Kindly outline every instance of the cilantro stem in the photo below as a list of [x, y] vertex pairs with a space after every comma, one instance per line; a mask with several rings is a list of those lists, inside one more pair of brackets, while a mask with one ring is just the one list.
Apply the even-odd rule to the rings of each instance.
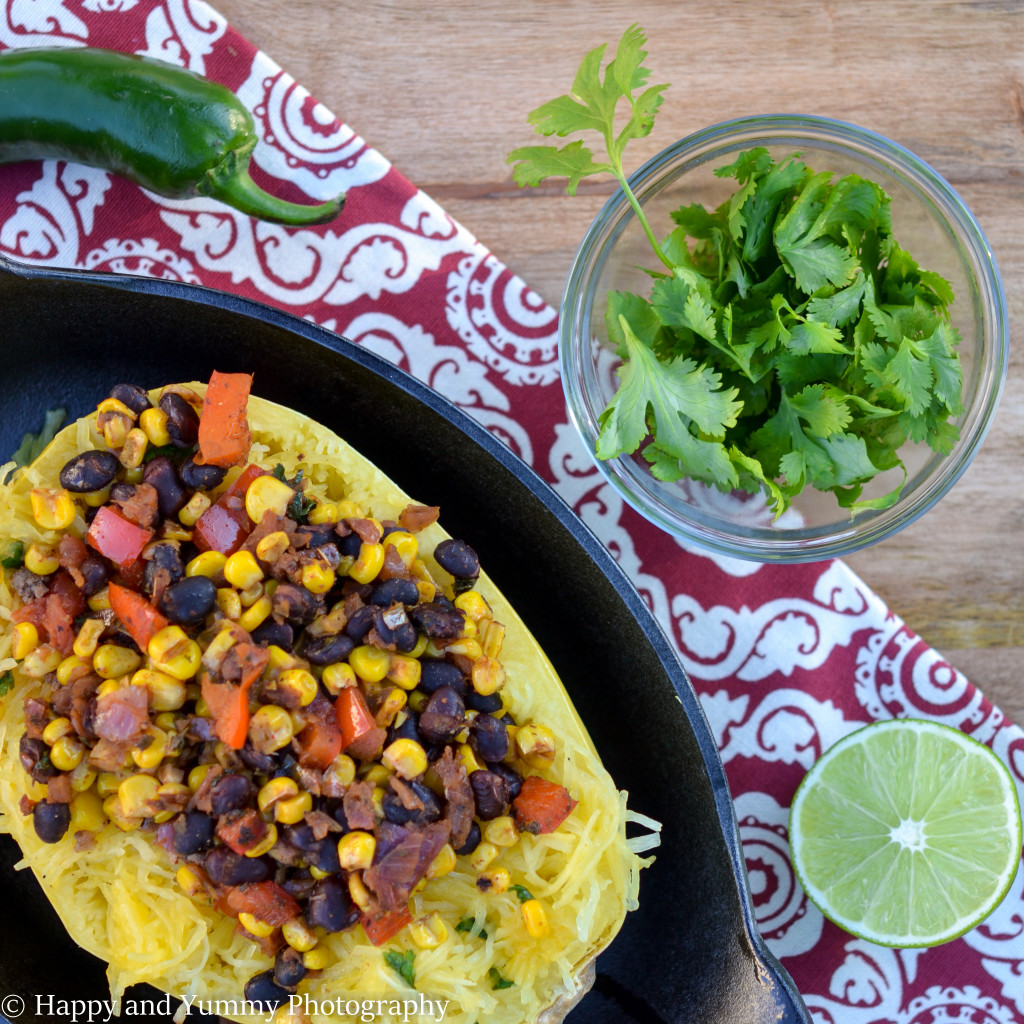
[[632, 190], [623, 169], [622, 163], [610, 140], [606, 139], [607, 150], [614, 173], [656, 255], [670, 272], [674, 272], [674, 264], [664, 252], [645, 214], [641, 205]]

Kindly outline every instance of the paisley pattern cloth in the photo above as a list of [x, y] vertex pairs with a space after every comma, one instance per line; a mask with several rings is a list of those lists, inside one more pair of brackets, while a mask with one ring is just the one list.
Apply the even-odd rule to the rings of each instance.
[[1009, 1024], [1024, 1019], [1024, 871], [1000, 908], [981, 926], [954, 943], [928, 951], [892, 951], [859, 941], [829, 924], [803, 895], [789, 864], [785, 818], [795, 788], [815, 757], [848, 732], [876, 719], [914, 715], [946, 722], [995, 747], [1024, 791], [1024, 731], [1010, 723], [956, 670], [913, 633], [840, 561], [801, 566], [765, 566], [711, 557], [687, 548], [644, 522], [605, 484], [567, 421], [556, 359], [556, 313], [464, 227], [401, 175], [288, 74], [234, 31], [216, 11], [197, 0], [3, 0], [0, 47], [91, 44], [151, 55], [191, 68], [234, 88], [256, 118], [262, 135], [253, 175], [280, 194], [306, 202], [349, 192], [344, 218], [316, 229], [293, 230], [258, 223], [211, 200], [164, 201], [102, 171], [52, 161], [0, 167], [0, 249], [22, 262], [175, 278], [257, 298], [320, 323], [401, 366], [467, 410], [552, 484], [618, 559], [674, 641], [712, 725], [732, 788], [762, 934], [791, 974], [818, 1024]]

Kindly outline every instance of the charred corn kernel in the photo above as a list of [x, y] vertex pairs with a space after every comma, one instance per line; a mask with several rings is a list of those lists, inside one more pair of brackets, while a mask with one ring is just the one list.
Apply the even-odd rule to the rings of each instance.
[[421, 676], [421, 665], [418, 659], [408, 655], [398, 654], [391, 654], [386, 678], [393, 682], [404, 690], [410, 691], [415, 689], [419, 684]]
[[350, 896], [355, 904], [361, 909], [365, 910], [370, 907], [372, 898], [370, 894], [362, 880], [361, 875], [357, 873], [353, 873], [349, 875], [348, 886]]
[[137, 767], [143, 771], [152, 771], [156, 769], [168, 752], [169, 738], [163, 730], [151, 725], [144, 730], [143, 738], [131, 752], [132, 758]]
[[24, 567], [37, 575], [46, 576], [56, 572], [60, 567], [60, 562], [54, 547], [37, 542], [32, 542], [26, 549], [24, 555]]
[[542, 938], [549, 934], [550, 929], [546, 909], [540, 901], [534, 898], [525, 901], [520, 908], [522, 917], [528, 933], [534, 938]]
[[395, 740], [384, 749], [382, 756], [382, 762], [387, 766], [393, 769], [402, 779], [413, 779], [423, 774], [427, 770], [428, 762], [426, 753], [422, 745], [416, 741], [408, 738], [400, 738]]
[[269, 656], [269, 661], [264, 673], [268, 678], [275, 679], [285, 671], [295, 668], [303, 667], [304, 663], [287, 651], [276, 645], [270, 645], [267, 649]]
[[472, 853], [468, 855], [469, 864], [472, 869], [479, 874], [486, 870], [495, 859], [499, 856], [500, 850], [494, 844], [487, 842], [481, 842]]
[[117, 412], [103, 414], [99, 418], [97, 424], [108, 447], [115, 450], [120, 449], [125, 445], [134, 421], [134, 419]]
[[44, 727], [42, 734], [42, 738], [45, 743], [50, 746], [57, 742], [60, 738], [74, 734], [74, 728], [69, 718], [61, 716], [52, 720]]
[[256, 545], [256, 556], [263, 561], [269, 563], [276, 561], [290, 546], [290, 537], [285, 531], [275, 531], [261, 538]]
[[102, 619], [90, 617], [84, 620], [73, 643], [73, 653], [81, 659], [89, 659], [90, 663], [106, 625]]
[[250, 550], [240, 550], [229, 556], [223, 568], [224, 577], [231, 585], [239, 590], [243, 590], [252, 585], [261, 582], [265, 575]]
[[535, 723], [528, 723], [520, 726], [516, 731], [515, 744], [520, 757], [529, 767], [541, 770], [548, 768], [554, 762], [556, 751], [554, 736], [552, 732], [548, 727]]
[[172, 519], [165, 519], [162, 524], [158, 535], [160, 540], [168, 542], [177, 542], [181, 543], [191, 541], [193, 535], [193, 531]]
[[24, 621], [16, 624], [13, 630], [13, 639], [12, 656], [17, 660], [22, 660], [40, 645], [39, 635], [37, 627], [31, 622]]
[[93, 669], [97, 675], [105, 679], [115, 679], [132, 673], [141, 665], [141, 658], [135, 651], [115, 644], [102, 644], [96, 650], [92, 658]]
[[282, 924], [282, 936], [288, 945], [300, 952], [307, 952], [313, 949], [317, 944], [317, 937], [307, 926], [301, 917], [296, 917]]
[[480, 889], [488, 894], [498, 895], [508, 891], [511, 884], [511, 876], [509, 870], [503, 867], [497, 867], [479, 874], [477, 884]]
[[127, 469], [134, 469], [141, 466], [149, 443], [148, 437], [143, 429], [139, 427], [132, 427], [128, 431], [119, 455], [119, 460], [122, 466]]
[[153, 802], [157, 797], [158, 781], [152, 776], [144, 774], [131, 775], [122, 782], [118, 788], [118, 794], [122, 815], [126, 818], [145, 818], [151, 815], [153, 808]]
[[274, 815], [277, 822], [286, 825], [294, 825], [302, 821], [306, 813], [312, 809], [312, 796], [309, 792], [303, 791], [294, 796], [278, 801], [274, 806]]
[[[438, 589], [433, 582], [425, 580], [417, 580], [416, 583], [420, 601], [427, 602], [433, 601], [437, 595]], [[422, 561], [418, 560], [414, 565], [422, 565]]]
[[275, 824], [272, 822], [267, 824], [267, 831], [262, 840], [252, 847], [245, 851], [245, 856], [252, 858], [260, 857], [266, 854], [276, 845], [278, 838], [278, 832]]
[[187, 698], [187, 687], [184, 681], [160, 671], [149, 669], [140, 669], [131, 676], [131, 685], [143, 687], [147, 690], [150, 708], [157, 713], [176, 711], [184, 706]]
[[108, 819], [124, 832], [136, 830], [141, 826], [143, 819], [139, 817], [131, 817], [124, 814], [118, 793], [105, 798], [103, 802], [103, 810]]
[[50, 760], [54, 767], [63, 772], [70, 772], [81, 763], [85, 749], [83, 744], [75, 737], [71, 735], [64, 735], [55, 741], [50, 751]]
[[456, 867], [457, 857], [454, 849], [450, 843], [446, 843], [438, 853], [427, 868], [426, 875], [427, 879], [434, 879], [442, 877], [450, 873]]
[[445, 652], [456, 654], [460, 654], [474, 661], [482, 657], [483, 653], [482, 648], [478, 640], [474, 638], [468, 638], [464, 639], [460, 638], [449, 644], [444, 648]]
[[33, 488], [30, 493], [30, 499], [33, 518], [40, 527], [50, 530], [65, 530], [74, 522], [76, 511], [74, 502], [68, 490], [62, 489]]
[[331, 763], [325, 771], [325, 781], [328, 774], [343, 787], [347, 787], [354, 781], [356, 774], [356, 766], [354, 761], [349, 755], [339, 754]]
[[201, 665], [211, 671], [216, 671], [220, 666], [225, 656], [238, 639], [233, 631], [229, 628], [225, 628], [216, 634], [209, 643], [201, 657]]
[[136, 419], [136, 414], [132, 409], [118, 399], [112, 397], [108, 397], [100, 401], [97, 407], [97, 414], [110, 413], [115, 413], [123, 415], [133, 421]]
[[[96, 508], [100, 507], [109, 501], [110, 488], [109, 486], [99, 490], [81, 493], [79, 496], [87, 506]], [[128, 474], [127, 472], [125, 482], [132, 483], [142, 482], [127, 479]], [[130, 473], [139, 471], [128, 471]]]
[[448, 928], [437, 912], [433, 912], [421, 921], [414, 922], [410, 927], [410, 936], [415, 944], [422, 949], [433, 949], [439, 947], [448, 937]]
[[178, 868], [175, 874], [175, 880], [177, 885], [189, 896], [195, 896], [205, 891], [201, 877], [198, 873], [191, 865], [185, 864]]
[[69, 775], [71, 787], [74, 792], [84, 792], [92, 788], [97, 779], [98, 774], [94, 769], [90, 768], [87, 761], [83, 758], [75, 768], [70, 771]]
[[250, 913], [242, 911], [238, 915], [238, 921], [247, 932], [256, 937], [269, 937], [275, 931], [275, 926], [260, 920]]
[[272, 809], [277, 802], [297, 796], [299, 791], [298, 786], [294, 779], [286, 776], [279, 776], [270, 780], [261, 787], [257, 796], [257, 803], [261, 812], [266, 813]]
[[477, 591], [471, 589], [464, 592], [455, 597], [454, 603], [457, 608], [465, 613], [467, 617], [477, 623], [491, 615], [491, 609], [481, 594]]
[[322, 561], [318, 560], [304, 565], [301, 572], [301, 583], [308, 590], [316, 594], [324, 594], [330, 591], [335, 584], [336, 578], [334, 570]]
[[380, 543], [361, 543], [359, 553], [349, 570], [349, 576], [359, 583], [364, 584], [371, 582], [376, 578], [383, 565], [385, 553], [384, 545]]
[[201, 553], [189, 561], [185, 567], [185, 576], [204, 576], [210, 578], [217, 576], [224, 568], [228, 557], [220, 551], [208, 550]]
[[385, 547], [394, 547], [405, 566], [409, 568], [418, 555], [418, 541], [416, 536], [406, 531], [399, 530], [388, 534], [383, 541]]
[[264, 596], [264, 592], [262, 582], [258, 582], [239, 592], [239, 597], [243, 608], [248, 609]]
[[353, 649], [348, 658], [349, 664], [357, 676], [361, 679], [368, 682], [379, 682], [385, 678], [390, 667], [391, 657], [390, 652], [368, 645], [360, 645]]
[[364, 831], [352, 831], [342, 836], [338, 841], [337, 847], [340, 866], [345, 870], [350, 871], [364, 870], [369, 868], [372, 864], [376, 848], [376, 838], [371, 834]]
[[319, 946], [303, 953], [302, 963], [305, 968], [309, 971], [322, 970], [329, 966], [331, 959], [331, 953], [327, 948]]
[[264, 705], [259, 707], [250, 720], [249, 735], [257, 749], [266, 753], [273, 753], [287, 745], [294, 736], [294, 723], [286, 709], [275, 705]]
[[109, 588], [105, 586], [87, 599], [87, 607], [94, 612], [99, 612], [110, 609]]
[[500, 662], [484, 655], [474, 661], [471, 673], [471, 680], [474, 690], [479, 694], [485, 696], [491, 695], [497, 692], [504, 686], [506, 678], [504, 669]]
[[519, 840], [520, 836], [519, 831], [512, 817], [507, 815], [503, 815], [490, 820], [485, 823], [482, 830], [483, 839], [499, 847], [506, 848], [514, 846]]
[[505, 634], [505, 628], [502, 624], [492, 620], [488, 622], [481, 634], [481, 643], [484, 656], [490, 659], [497, 659], [500, 653]]
[[308, 706], [316, 697], [319, 690], [319, 685], [316, 679], [308, 670], [301, 668], [291, 668], [281, 673], [276, 682], [277, 689], [293, 694], [299, 701], [300, 706]]
[[337, 696], [342, 689], [356, 685], [356, 678], [354, 670], [350, 664], [339, 662], [328, 665], [323, 669], [322, 680], [325, 687], [332, 696]]
[[61, 661], [56, 670], [57, 682], [64, 687], [76, 679], [92, 672], [92, 665], [91, 658], [85, 658], [72, 654]]
[[236, 620], [240, 618], [242, 611], [241, 601], [238, 591], [230, 587], [221, 588], [216, 591], [216, 601], [219, 609], [226, 617], [232, 620]]
[[55, 671], [63, 659], [59, 650], [47, 643], [43, 643], [33, 648], [22, 660], [20, 668], [23, 675], [34, 679], [42, 679], [49, 673]]
[[167, 415], [163, 410], [157, 407], [150, 407], [141, 413], [139, 419], [139, 425], [146, 435], [150, 443], [155, 447], [161, 447], [172, 443], [167, 428]]
[[459, 634], [460, 639], [469, 639], [476, 638], [478, 633], [478, 627], [476, 621], [468, 617], [464, 617], [463, 623], [463, 627]]
[[155, 668], [179, 680], [186, 681], [194, 677], [200, 665], [202, 653], [197, 643], [189, 637], [180, 626], [170, 625], [158, 631], [149, 642], [147, 652]]
[[484, 765], [478, 760], [475, 753], [468, 743], [460, 743], [457, 750], [458, 756], [466, 771], [467, 775], [474, 771], [483, 769]]
[[107, 821], [103, 808], [103, 801], [95, 791], [90, 790], [76, 793], [72, 798], [70, 805], [71, 818], [68, 831], [73, 835], [80, 831], [87, 831], [96, 832], [103, 828]]
[[408, 701], [406, 691], [397, 687], [390, 690], [378, 708], [375, 718], [378, 726], [385, 729], [389, 728], [395, 721], [396, 717], [403, 709]]
[[255, 523], [259, 524], [267, 510], [282, 518], [286, 513], [289, 505], [296, 496], [296, 492], [290, 485], [270, 474], [266, 474], [255, 478], [247, 489], [245, 496], [245, 507], [250, 519]]
[[212, 766], [211, 764], [200, 764], [193, 767], [189, 772], [187, 778], [187, 784], [189, 789], [193, 792], [198, 790]]
[[194, 527], [199, 519], [212, 505], [212, 498], [203, 492], [197, 490], [178, 513], [179, 522], [188, 527]]
[[117, 795], [119, 786], [126, 776], [118, 773], [108, 772], [100, 772], [97, 777], [96, 782], [96, 789], [99, 795], [104, 798]]
[[[264, 594], [248, 606], [238, 617], [238, 623], [242, 628], [251, 633], [269, 617], [272, 610], [272, 599]], [[242, 596], [242, 603], [244, 606], [245, 600]]]

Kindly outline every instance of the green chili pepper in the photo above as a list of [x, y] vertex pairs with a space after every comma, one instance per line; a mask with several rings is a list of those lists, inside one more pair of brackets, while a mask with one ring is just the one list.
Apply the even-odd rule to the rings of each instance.
[[322, 223], [338, 215], [345, 196], [314, 205], [295, 204], [270, 195], [250, 178], [249, 162], [257, 140], [253, 118], [232, 90], [188, 70], [150, 58], [89, 47], [12, 49], [0, 53], [0, 163], [55, 158], [90, 165], [122, 175], [144, 188], [171, 199], [203, 195], [222, 201], [246, 214], [272, 222], [291, 225]]

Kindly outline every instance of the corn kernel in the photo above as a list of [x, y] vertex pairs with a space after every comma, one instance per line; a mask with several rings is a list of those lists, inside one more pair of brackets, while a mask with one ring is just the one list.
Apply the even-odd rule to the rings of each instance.
[[187, 698], [187, 688], [185, 682], [163, 672], [150, 669], [140, 669], [134, 673], [131, 679], [131, 685], [145, 687], [148, 693], [149, 705], [152, 710], [158, 713], [174, 711], [183, 707]]
[[132, 409], [118, 399], [111, 397], [107, 397], [99, 402], [97, 409], [97, 414], [110, 413], [120, 414], [132, 421], [136, 420], [136, 415]]
[[92, 672], [91, 658], [83, 658], [74, 653], [61, 661], [56, 670], [57, 681], [60, 685], [65, 686], [77, 679]]
[[89, 659], [90, 663], [95, 652], [102, 634], [106, 630], [106, 625], [102, 619], [90, 617], [84, 620], [73, 644], [73, 653], [81, 659]]
[[303, 791], [294, 796], [276, 802], [274, 806], [275, 820], [285, 825], [292, 825], [300, 823], [303, 819], [306, 813], [312, 809], [312, 797], [309, 792]]
[[123, 812], [118, 794], [116, 793], [105, 798], [102, 804], [104, 815], [120, 829], [126, 832], [136, 830], [141, 826], [143, 818], [126, 816]]
[[421, 744], [414, 740], [407, 738], [400, 738], [395, 740], [384, 749], [382, 756], [382, 763], [391, 768], [401, 777], [405, 779], [412, 779], [421, 775], [426, 771], [428, 764], [427, 755]]
[[222, 572], [227, 561], [227, 556], [220, 551], [208, 550], [201, 553], [189, 561], [185, 567], [185, 576], [205, 576], [211, 579]]
[[74, 502], [69, 492], [64, 489], [33, 488], [30, 493], [30, 499], [33, 518], [40, 527], [50, 530], [65, 530], [74, 522], [76, 511]]
[[178, 886], [189, 896], [195, 896], [205, 891], [203, 883], [201, 878], [195, 869], [190, 865], [186, 865], [180, 866], [175, 874], [175, 880]]
[[157, 797], [158, 781], [150, 775], [137, 774], [128, 776], [119, 786], [117, 795], [120, 805], [121, 814], [125, 819], [144, 818], [149, 817], [153, 812], [153, 802]]
[[347, 519], [364, 518], [364, 512], [363, 508], [352, 500], [344, 499], [335, 503], [337, 508], [338, 514], [341, 520]]
[[504, 686], [506, 679], [505, 672], [501, 663], [485, 655], [483, 655], [474, 661], [471, 673], [471, 680], [474, 690], [482, 696], [489, 696], [499, 691]]
[[546, 910], [543, 904], [537, 899], [530, 899], [522, 903], [520, 908], [522, 917], [528, 933], [534, 938], [542, 938], [549, 934], [550, 929]]
[[250, 519], [255, 523], [260, 523], [265, 513], [269, 511], [281, 518], [286, 514], [290, 503], [295, 497], [296, 491], [285, 482], [270, 474], [265, 474], [252, 481], [247, 489], [245, 496], [245, 507]]
[[120, 688], [121, 682], [117, 679], [111, 679], [103, 681], [96, 691], [96, 696], [101, 697], [115, 692]]
[[135, 469], [141, 466], [149, 443], [148, 436], [141, 427], [132, 427], [128, 431], [119, 455], [119, 460], [122, 466], [127, 469]]
[[264, 586], [260, 581], [238, 592], [243, 609], [248, 609], [257, 602], [264, 596]]
[[520, 835], [513, 818], [507, 815], [503, 815], [490, 820], [485, 823], [482, 830], [483, 839], [499, 847], [507, 848], [513, 846], [519, 841]]
[[144, 771], [151, 771], [156, 769], [168, 752], [169, 738], [163, 730], [151, 725], [144, 730], [143, 739], [131, 752], [132, 758], [137, 767]]
[[256, 545], [256, 556], [262, 561], [269, 563], [275, 562], [289, 547], [291, 542], [288, 534], [284, 531], [276, 531], [261, 538]]
[[88, 761], [83, 758], [75, 768], [70, 771], [69, 775], [71, 788], [75, 792], [83, 792], [89, 790], [97, 780], [98, 773], [88, 765]]
[[319, 502], [308, 514], [307, 519], [310, 524], [320, 525], [339, 522], [341, 517], [339, 516], [337, 504], [332, 502]]
[[389, 691], [377, 710], [375, 719], [379, 727], [386, 729], [390, 727], [396, 720], [397, 715], [402, 712], [407, 702], [407, 694], [403, 689], [396, 687]]
[[276, 681], [276, 688], [291, 693], [298, 698], [300, 706], [308, 706], [316, 697], [319, 691], [319, 685], [316, 679], [308, 670], [301, 668], [292, 668], [282, 672]]
[[263, 839], [258, 843], [245, 851], [245, 856], [251, 858], [261, 857], [267, 853], [276, 845], [278, 837], [278, 832], [275, 824], [271, 822], [267, 826], [267, 831]]
[[390, 658], [390, 663], [386, 677], [404, 690], [410, 691], [415, 689], [419, 684], [421, 676], [421, 665], [418, 659], [408, 655], [392, 654]]
[[110, 609], [109, 588], [106, 585], [87, 599], [87, 607], [94, 612], [99, 612]]
[[457, 857], [454, 849], [450, 843], [446, 843], [438, 853], [427, 868], [426, 875], [427, 879], [434, 879], [442, 877], [450, 873], [456, 867]]
[[42, 679], [49, 673], [55, 671], [63, 659], [59, 650], [47, 643], [42, 643], [30, 650], [21, 663], [20, 670], [23, 675], [33, 679]]
[[410, 936], [415, 944], [422, 949], [433, 949], [439, 947], [448, 937], [448, 928], [437, 912], [433, 912], [424, 919], [413, 923], [410, 927]]
[[466, 639], [458, 639], [446, 646], [445, 651], [451, 653], [464, 655], [474, 661], [482, 657], [483, 653], [482, 648], [478, 640], [471, 638]]
[[348, 886], [350, 896], [355, 904], [362, 910], [366, 910], [370, 907], [372, 898], [370, 894], [362, 880], [361, 875], [357, 873], [353, 873], [349, 875]]
[[197, 643], [193, 640], [178, 625], [170, 625], [158, 631], [149, 642], [147, 652], [156, 669], [180, 680], [186, 681], [194, 677], [200, 665], [202, 653]]
[[229, 556], [223, 568], [224, 575], [229, 584], [239, 590], [243, 590], [252, 585], [259, 582], [264, 578], [264, 574], [251, 551], [247, 550], [240, 550]]
[[42, 732], [42, 738], [45, 743], [51, 746], [60, 738], [74, 734], [74, 728], [69, 718], [63, 716], [51, 720], [44, 728]]
[[172, 443], [167, 427], [167, 414], [161, 409], [157, 407], [150, 407], [141, 413], [139, 419], [139, 425], [146, 435], [150, 443], [155, 447], [161, 447]]
[[[433, 582], [428, 579], [421, 578], [416, 581], [420, 601], [427, 602], [433, 601], [438, 593], [439, 589]], [[425, 564], [418, 559], [414, 562], [413, 571], [423, 574], [427, 574], [427, 570]]]
[[119, 412], [104, 412], [97, 418], [97, 426], [102, 434], [108, 447], [115, 450], [120, 449], [124, 446], [134, 422], [134, 415], [129, 412], [129, 416]]
[[529, 723], [518, 727], [515, 738], [516, 748], [520, 758], [530, 767], [540, 770], [544, 770], [553, 764], [556, 752], [554, 736], [551, 730], [545, 726], [534, 723]]
[[53, 745], [50, 752], [50, 760], [54, 767], [63, 772], [70, 772], [81, 763], [85, 750], [84, 746], [77, 738], [70, 735], [66, 735], [59, 738]]
[[328, 775], [342, 787], [346, 787], [354, 781], [356, 773], [356, 766], [354, 761], [349, 755], [339, 754], [331, 763], [325, 771], [325, 782]]
[[390, 667], [391, 657], [389, 652], [370, 645], [360, 645], [353, 649], [349, 655], [348, 661], [355, 674], [361, 679], [368, 682], [379, 682], [385, 678]]
[[57, 571], [60, 567], [60, 562], [54, 547], [37, 542], [30, 543], [24, 553], [24, 567], [39, 576], [47, 576]]
[[330, 964], [330, 951], [325, 947], [320, 946], [303, 953], [303, 965], [308, 971], [323, 970]]
[[418, 555], [418, 541], [414, 534], [399, 530], [388, 534], [383, 541], [384, 547], [394, 547], [408, 570]]
[[13, 639], [12, 656], [17, 660], [22, 660], [38, 647], [40, 642], [38, 630], [33, 623], [25, 621], [15, 624], [13, 631]]
[[105, 679], [116, 679], [134, 672], [141, 663], [141, 658], [135, 651], [113, 644], [103, 644], [96, 649], [92, 659], [93, 669], [97, 675]]
[[291, 717], [284, 708], [274, 705], [262, 705], [251, 718], [249, 726], [249, 735], [257, 749], [265, 753], [273, 753], [287, 745], [294, 736], [294, 724]]
[[261, 787], [257, 796], [257, 803], [260, 811], [267, 814], [277, 802], [291, 798], [298, 795], [299, 789], [295, 780], [287, 776], [279, 776], [270, 780]]
[[384, 818], [383, 801], [386, 792], [382, 786], [375, 786], [372, 795], [372, 802], [374, 815], [377, 820], [381, 820]]
[[409, 695], [407, 703], [407, 707], [411, 710], [417, 713], [421, 713], [426, 706], [431, 696], [419, 690], [414, 690]]
[[497, 659], [500, 653], [505, 634], [505, 627], [500, 623], [490, 620], [481, 634], [481, 643], [484, 655], [491, 659]]
[[457, 608], [465, 613], [468, 618], [478, 623], [481, 619], [488, 618], [491, 614], [491, 609], [481, 594], [477, 591], [471, 589], [464, 592], [455, 597], [454, 603]]
[[478, 878], [477, 885], [484, 893], [497, 895], [507, 892], [511, 884], [511, 876], [509, 870], [503, 867], [499, 867], [481, 873]]
[[[97, 508], [108, 503], [110, 491], [110, 486], [94, 491], [81, 493], [77, 496], [82, 499], [87, 506]], [[127, 479], [127, 472], [125, 482], [136, 482]], [[130, 473], [139, 471], [129, 471]]]
[[238, 591], [230, 587], [220, 588], [216, 591], [216, 602], [218, 607], [224, 616], [231, 620], [235, 620], [239, 619], [242, 613], [242, 609], [240, 597]]
[[475, 753], [468, 743], [460, 743], [457, 750], [458, 756], [462, 763], [468, 776], [474, 771], [483, 769], [484, 767], [477, 758]]
[[238, 921], [247, 932], [256, 937], [269, 937], [275, 931], [275, 926], [260, 920], [250, 913], [242, 911], [238, 915]]
[[104, 827], [107, 821], [103, 808], [103, 801], [95, 791], [90, 790], [76, 793], [72, 798], [70, 805], [71, 818], [68, 831], [73, 835], [78, 832], [85, 831], [97, 832]]
[[359, 553], [349, 570], [349, 575], [359, 583], [364, 584], [371, 582], [377, 577], [383, 565], [385, 553], [384, 545], [380, 543], [361, 543]]
[[282, 935], [288, 945], [300, 952], [307, 952], [313, 949], [317, 944], [317, 937], [307, 926], [301, 916], [285, 922], [282, 926]]
[[337, 696], [345, 688], [356, 685], [356, 677], [352, 666], [346, 663], [339, 662], [328, 665], [323, 669], [322, 680], [325, 687], [332, 696]]
[[486, 842], [481, 842], [472, 853], [468, 855], [469, 864], [472, 869], [479, 874], [485, 870], [499, 855], [500, 851], [494, 844]]
[[338, 854], [340, 866], [345, 870], [349, 871], [366, 870], [372, 865], [376, 847], [376, 838], [371, 834], [364, 831], [352, 831], [342, 836], [338, 841]]
[[198, 520], [212, 506], [212, 498], [203, 492], [197, 490], [179, 512], [178, 517], [179, 521], [188, 528], [194, 527]]
[[214, 673], [219, 668], [228, 652], [239, 639], [228, 620], [217, 620], [226, 627], [221, 629], [210, 641], [201, 657], [202, 666]]
[[335, 571], [324, 562], [318, 560], [303, 565], [301, 573], [301, 583], [306, 589], [315, 594], [324, 594], [330, 591], [334, 585], [336, 580]]
[[212, 766], [211, 764], [200, 764], [193, 767], [189, 772], [187, 780], [188, 787], [193, 793], [199, 789]]
[[463, 626], [459, 634], [460, 639], [467, 639], [476, 638], [478, 633], [477, 622], [467, 616], [463, 620]]

